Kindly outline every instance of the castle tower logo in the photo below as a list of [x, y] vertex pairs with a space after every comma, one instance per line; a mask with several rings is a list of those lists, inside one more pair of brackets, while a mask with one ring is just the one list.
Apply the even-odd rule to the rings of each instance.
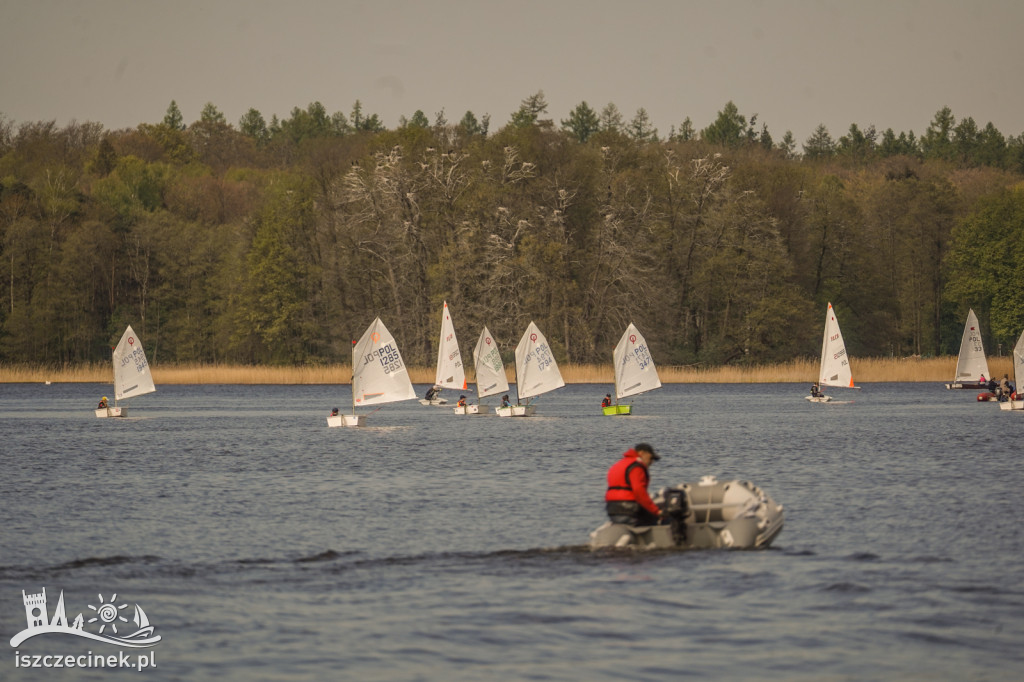
[[51, 619], [48, 614], [46, 590], [37, 594], [28, 594], [22, 591], [27, 627], [10, 639], [11, 646], [17, 648], [24, 641], [37, 635], [51, 633], [78, 636], [119, 646], [138, 648], [151, 647], [161, 641], [162, 637], [154, 634], [154, 627], [141, 607], [135, 603], [131, 622], [126, 616], [128, 603], [117, 604], [117, 594], [113, 594], [107, 602], [100, 593], [96, 605], [87, 605], [94, 615], [88, 618], [80, 612], [70, 626], [68, 623], [62, 590]]

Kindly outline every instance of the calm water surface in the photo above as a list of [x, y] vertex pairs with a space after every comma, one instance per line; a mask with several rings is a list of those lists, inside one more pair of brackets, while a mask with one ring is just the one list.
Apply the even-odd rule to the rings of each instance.
[[[96, 420], [91, 409], [107, 385], [0, 385], [0, 679], [109, 679], [112, 671], [17, 669], [9, 639], [26, 626], [21, 592], [48, 592], [50, 612], [63, 589], [69, 620], [104, 598], [143, 606], [162, 641], [153, 648], [157, 669], [121, 674], [160, 680], [663, 680], [1016, 680], [1024, 669], [1024, 549], [1021, 452], [1024, 416], [975, 402], [973, 393], [928, 385], [871, 384], [858, 392], [832, 391], [847, 404], [809, 405], [803, 385], [670, 385], [635, 399], [634, 417], [600, 417], [599, 402], [610, 385], [570, 386], [540, 398], [537, 418], [463, 417], [410, 402], [382, 406], [363, 429], [326, 429], [326, 413], [349, 402], [348, 386], [166, 386], [132, 403], [132, 419]], [[652, 489], [709, 475], [753, 480], [786, 507], [786, 528], [767, 551], [590, 552], [587, 533], [603, 522], [604, 472], [629, 445], [649, 440], [665, 457], [652, 468]], [[51, 633], [30, 638], [17, 649], [28, 654], [112, 653], [114, 646]]]

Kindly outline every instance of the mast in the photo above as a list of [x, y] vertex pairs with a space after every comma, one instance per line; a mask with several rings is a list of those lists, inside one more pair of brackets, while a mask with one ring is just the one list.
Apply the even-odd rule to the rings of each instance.
[[355, 397], [355, 388], [356, 390], [355, 382], [356, 362], [355, 353], [357, 341], [352, 340], [352, 367], [351, 390], [352, 412], [353, 418], [355, 415], [355, 406], [356, 402]]

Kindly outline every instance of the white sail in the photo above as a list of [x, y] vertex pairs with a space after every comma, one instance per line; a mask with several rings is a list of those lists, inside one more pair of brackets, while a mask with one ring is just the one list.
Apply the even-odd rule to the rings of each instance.
[[116, 401], [150, 393], [156, 390], [148, 363], [140, 341], [129, 324], [113, 353], [114, 383], [114, 393]]
[[955, 373], [954, 382], [977, 382], [982, 375], [987, 379], [991, 378], [989, 371], [981, 337], [978, 319], [971, 308], [968, 315], [963, 334]]
[[564, 386], [564, 382], [559, 371], [552, 352], [545, 338], [532, 320], [516, 349], [517, 394], [520, 399], [533, 397]]
[[497, 344], [488, 329], [484, 327], [474, 350], [474, 360], [478, 397], [480, 398], [508, 391], [509, 387], [504, 367]]
[[831, 303], [829, 303], [826, 316], [820, 366], [819, 384], [823, 386], [831, 386], [855, 388], [845, 346]]
[[630, 323], [614, 350], [613, 357], [615, 365], [615, 377], [616, 395], [620, 399], [662, 387], [648, 347], [644, 338], [634, 325]]
[[460, 352], [449, 309], [445, 301], [444, 306], [438, 350], [438, 356], [435, 381], [436, 386], [447, 388], [462, 389], [466, 388], [465, 374]]
[[353, 406], [385, 403], [411, 399], [416, 397], [408, 372], [394, 339], [380, 319], [376, 318], [357, 343], [353, 352], [354, 369], [352, 382]]
[[1014, 384], [1019, 396], [1024, 389], [1021, 385], [1021, 382], [1024, 381], [1024, 333], [1023, 331], [1014, 348], [1013, 353]]

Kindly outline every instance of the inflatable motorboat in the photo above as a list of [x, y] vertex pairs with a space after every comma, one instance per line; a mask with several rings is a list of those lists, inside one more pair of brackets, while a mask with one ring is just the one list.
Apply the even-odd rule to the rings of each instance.
[[608, 521], [590, 534], [591, 549], [610, 547], [632, 547], [646, 549], [699, 549], [722, 548], [751, 549], [767, 547], [782, 530], [784, 518], [783, 507], [775, 502], [759, 487], [749, 482], [736, 480], [719, 481], [713, 476], [704, 476], [697, 484], [683, 483], [677, 486], [662, 488], [652, 499], [663, 511], [668, 523], [649, 526], [638, 526]]

